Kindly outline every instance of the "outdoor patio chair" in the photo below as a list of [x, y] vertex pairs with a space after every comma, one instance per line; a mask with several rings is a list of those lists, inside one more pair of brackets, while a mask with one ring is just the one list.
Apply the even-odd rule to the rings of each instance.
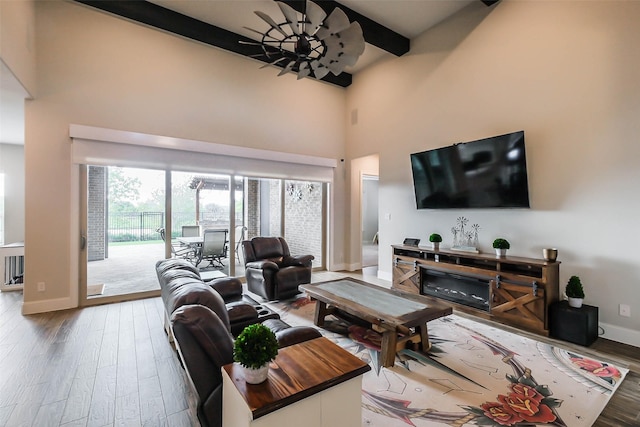
[[[196, 258], [196, 252], [193, 248], [189, 246], [185, 246], [176, 241], [172, 240], [171, 243], [171, 252], [173, 257], [178, 258], [183, 258], [193, 263]], [[155, 230], [161, 235], [163, 242], [166, 242], [166, 233], [164, 228], [159, 228]]]
[[200, 226], [198, 225], [188, 225], [186, 226], [182, 226], [182, 237], [199, 237], [200, 235]]
[[209, 261], [209, 265], [219, 268], [223, 268], [224, 266], [222, 260], [227, 257], [227, 236], [228, 230], [204, 230], [203, 242], [201, 252], [201, 261], [205, 260]]

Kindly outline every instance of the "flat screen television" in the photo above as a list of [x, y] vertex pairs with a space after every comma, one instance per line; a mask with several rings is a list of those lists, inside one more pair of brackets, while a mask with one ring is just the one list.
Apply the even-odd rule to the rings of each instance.
[[530, 208], [529, 199], [524, 130], [503, 135], [457, 144], [450, 146], [411, 154], [411, 162], [417, 209], [478, 208]]

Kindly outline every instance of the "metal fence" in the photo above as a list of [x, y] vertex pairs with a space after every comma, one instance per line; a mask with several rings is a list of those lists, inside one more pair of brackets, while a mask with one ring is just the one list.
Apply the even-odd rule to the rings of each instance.
[[[118, 212], [109, 214], [108, 223], [108, 242], [146, 241], [159, 240], [161, 239], [158, 229], [164, 227], [165, 223], [165, 216], [164, 212]], [[172, 223], [172, 230], [171, 234], [172, 238], [180, 236], [184, 225], [192, 225], [196, 224], [194, 212], [173, 212]], [[228, 218], [228, 210], [225, 215], [215, 215], [215, 219], [208, 215], [203, 215], [203, 219], [199, 222], [206, 226], [225, 227], [229, 227], [229, 221], [220, 218]], [[236, 224], [242, 224], [242, 213], [236, 216]]]

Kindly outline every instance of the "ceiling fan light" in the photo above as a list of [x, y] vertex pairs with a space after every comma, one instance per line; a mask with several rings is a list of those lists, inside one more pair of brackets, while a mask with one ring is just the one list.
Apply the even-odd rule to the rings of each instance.
[[279, 1], [275, 3], [277, 3], [286, 20], [287, 23], [291, 29], [294, 34], [298, 35], [302, 34], [298, 25], [298, 15], [297, 11], [285, 3]]
[[[264, 66], [275, 65], [282, 67], [278, 77], [290, 72], [296, 73], [298, 79], [310, 76], [320, 79], [324, 78], [329, 72], [338, 75], [344, 71], [345, 67], [355, 65], [358, 58], [364, 51], [365, 45], [361, 27], [357, 22], [351, 23], [345, 13], [336, 7], [329, 16], [315, 3], [307, 1], [305, 11], [302, 15], [283, 1], [276, 1], [285, 19], [284, 22], [278, 23], [263, 12], [255, 11], [255, 14], [272, 27], [264, 33], [251, 29], [251, 31], [262, 35], [261, 41], [254, 43], [262, 46], [263, 56], [270, 63]], [[254, 44], [252, 41], [245, 44]]]

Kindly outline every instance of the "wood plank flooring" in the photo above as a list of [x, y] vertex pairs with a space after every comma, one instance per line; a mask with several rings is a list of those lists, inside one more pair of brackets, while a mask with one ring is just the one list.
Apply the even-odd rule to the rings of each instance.
[[[162, 323], [162, 303], [160, 297], [29, 316], [21, 316], [22, 292], [2, 292], [0, 296], [0, 426], [198, 426], [194, 398], [180, 364], [165, 335]], [[640, 353], [638, 348], [600, 339], [590, 349], [578, 348], [628, 365], [632, 370], [601, 415], [595, 426], [640, 426]], [[345, 276], [332, 273], [314, 274], [314, 281], [329, 280]]]
[[20, 313], [22, 292], [0, 292], [0, 426], [198, 426], [195, 410], [195, 400], [179, 362], [167, 339], [162, 326], [162, 304], [160, 298], [154, 298], [23, 317]]

